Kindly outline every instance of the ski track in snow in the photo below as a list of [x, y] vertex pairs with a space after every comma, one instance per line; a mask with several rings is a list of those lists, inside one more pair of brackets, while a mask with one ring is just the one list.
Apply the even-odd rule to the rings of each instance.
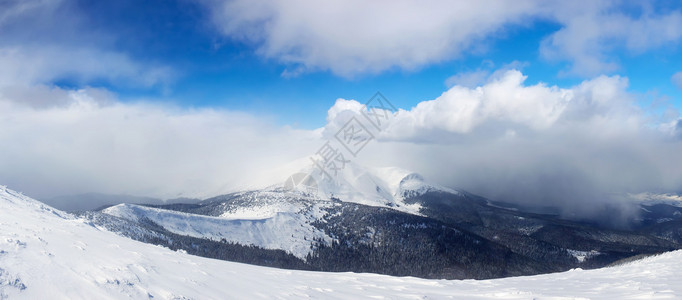
[[131, 240], [97, 228], [79, 219], [0, 186], [0, 299], [149, 299], [297, 299], [304, 298], [327, 299], [625, 299], [679, 299], [682, 295], [682, 251], [677, 251], [615, 267], [596, 270], [573, 270], [561, 273], [490, 280], [431, 280], [370, 274], [310, 272], [276, 269], [202, 258]]

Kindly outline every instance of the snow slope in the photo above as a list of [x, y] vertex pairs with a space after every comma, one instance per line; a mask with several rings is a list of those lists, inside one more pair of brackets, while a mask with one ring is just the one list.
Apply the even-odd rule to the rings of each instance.
[[617, 267], [590, 271], [576, 270], [554, 274], [480, 281], [470, 280], [461, 281], [429, 280], [408, 277], [404, 278], [370, 274], [308, 272], [275, 269], [201, 258], [138, 242], [108, 232], [1, 186], [0, 188], [0, 299], [149, 299], [287, 299], [312, 298], [337, 299], [387, 298], [398, 299], [445, 299], [449, 298], [486, 299], [673, 299], [682, 297], [682, 251], [668, 253]]
[[639, 203], [647, 205], [664, 204], [670, 205], [678, 207], [682, 207], [682, 195], [672, 194], [667, 194], [645, 193], [640, 193], [638, 194], [630, 194], [629, 198]]
[[104, 213], [133, 221], [145, 217], [169, 231], [177, 234], [201, 238], [206, 238], [217, 241], [224, 240], [245, 245], [253, 245], [268, 249], [282, 249], [304, 260], [306, 255], [312, 251], [310, 239], [314, 238], [327, 240], [331, 243], [331, 239], [320, 230], [309, 224], [315, 220], [308, 214], [289, 211], [279, 212], [274, 211], [267, 215], [260, 213], [263, 218], [245, 219], [234, 218], [227, 214], [220, 217], [214, 217], [192, 214], [128, 204], [121, 204], [103, 210]]

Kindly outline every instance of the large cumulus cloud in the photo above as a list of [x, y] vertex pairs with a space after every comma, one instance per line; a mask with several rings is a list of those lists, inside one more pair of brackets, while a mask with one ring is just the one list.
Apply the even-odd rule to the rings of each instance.
[[[389, 126], [378, 135], [378, 141], [362, 153], [362, 160], [370, 164], [397, 165], [423, 173], [428, 178], [448, 186], [457, 187], [495, 199], [525, 204], [560, 207], [566, 215], [594, 216], [628, 201], [629, 195], [646, 192], [668, 193], [682, 190], [682, 174], [679, 170], [682, 163], [682, 141], [676, 135], [677, 120], [671, 120], [643, 109], [636, 96], [627, 92], [628, 80], [617, 76], [600, 76], [572, 87], [562, 88], [541, 83], [533, 85], [524, 84], [525, 76], [515, 69], [493, 76], [483, 85], [473, 88], [454, 86], [435, 99], [422, 102], [408, 110], [402, 110], [395, 114]], [[340, 115], [340, 109], [358, 109], [362, 106], [355, 101], [339, 99], [329, 114]], [[325, 130], [334, 131], [339, 127], [332, 122]]]

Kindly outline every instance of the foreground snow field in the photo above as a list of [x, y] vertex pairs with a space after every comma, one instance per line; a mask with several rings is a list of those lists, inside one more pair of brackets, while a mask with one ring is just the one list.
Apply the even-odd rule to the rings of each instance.
[[472, 299], [674, 299], [682, 297], [682, 251], [671, 252], [617, 267], [586, 271], [581, 270], [545, 275], [478, 281], [473, 280], [453, 281], [394, 277], [370, 274], [308, 272], [267, 268], [196, 257], [128, 239], [93, 226], [84, 221], [0, 186], [0, 299], [118, 299], [122, 298], [187, 299], [321, 298], [328, 299], [388, 298], [425, 299], [457, 298]]

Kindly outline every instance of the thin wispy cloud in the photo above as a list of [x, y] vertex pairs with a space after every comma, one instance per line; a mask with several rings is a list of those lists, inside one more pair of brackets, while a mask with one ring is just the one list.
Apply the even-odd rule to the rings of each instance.
[[617, 55], [612, 55], [621, 49], [630, 55], [640, 55], [650, 50], [678, 45], [682, 37], [682, 12], [678, 10], [663, 12], [658, 12], [648, 3], [644, 2], [632, 5], [635, 12], [617, 8], [627, 3], [622, 1], [592, 1], [590, 2], [556, 2], [550, 13], [552, 19], [562, 25], [560, 29], [544, 39], [540, 48], [540, 52], [543, 57], [550, 60], [567, 60], [571, 62], [570, 67], [563, 72], [566, 74], [592, 76], [605, 72], [611, 72], [619, 70], [621, 66]]
[[677, 88], [682, 89], [682, 72], [678, 72], [672, 75], [671, 80], [673, 83]]
[[169, 83], [177, 76], [177, 72], [168, 66], [143, 61], [133, 58], [127, 53], [115, 49], [114, 45], [119, 36], [115, 33], [93, 28], [87, 18], [87, 12], [82, 11], [73, 1], [59, 0], [30, 0], [28, 1], [7, 1], [0, 4], [0, 67], [0, 87], [9, 86], [24, 86], [38, 84], [50, 84], [54, 82], [67, 80], [78, 84], [85, 85], [95, 82], [108, 82], [118, 85], [140, 87], [147, 87]]

